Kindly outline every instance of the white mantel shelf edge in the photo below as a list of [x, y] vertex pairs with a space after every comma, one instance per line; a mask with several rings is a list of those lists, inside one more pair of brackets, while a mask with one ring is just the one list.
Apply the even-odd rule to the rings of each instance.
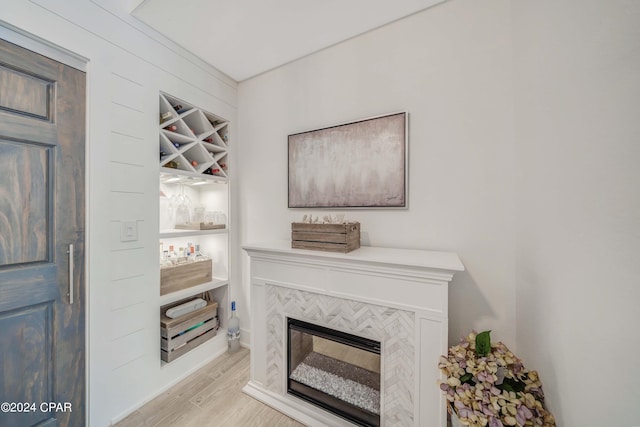
[[292, 249], [290, 240], [284, 240], [273, 242], [243, 245], [243, 249], [251, 254], [256, 253], [276, 253], [305, 258], [322, 258], [341, 262], [374, 264], [383, 265], [399, 265], [424, 269], [434, 269], [454, 272], [459, 271], [464, 271], [464, 267], [457, 254], [450, 252], [431, 251], [414, 249], [383, 248], [379, 247], [363, 246], [349, 253], [327, 252], [302, 249]]

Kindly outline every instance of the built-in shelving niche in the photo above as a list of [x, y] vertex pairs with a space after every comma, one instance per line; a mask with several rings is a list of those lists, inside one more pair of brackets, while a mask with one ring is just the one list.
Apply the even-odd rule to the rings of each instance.
[[[161, 293], [159, 301], [161, 310], [177, 303], [202, 296], [206, 292], [218, 305], [218, 316], [220, 326], [216, 336], [202, 343], [215, 341], [216, 348], [226, 346], [226, 334], [229, 300], [229, 222], [228, 157], [229, 121], [171, 95], [162, 92], [159, 97], [159, 148], [160, 224], [159, 237], [165, 250], [172, 244], [176, 249], [190, 243], [199, 244], [212, 260], [212, 272], [210, 281], [168, 293]], [[192, 209], [199, 207], [224, 214], [227, 220], [224, 228], [207, 230], [175, 229], [175, 200], [177, 195], [186, 196]], [[161, 360], [162, 367], [168, 363]]]

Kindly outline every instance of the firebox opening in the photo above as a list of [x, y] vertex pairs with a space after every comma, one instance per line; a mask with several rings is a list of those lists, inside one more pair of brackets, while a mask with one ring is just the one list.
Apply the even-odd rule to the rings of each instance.
[[288, 352], [288, 393], [301, 398], [362, 426], [380, 426], [380, 342], [294, 319], [288, 318], [287, 348]]

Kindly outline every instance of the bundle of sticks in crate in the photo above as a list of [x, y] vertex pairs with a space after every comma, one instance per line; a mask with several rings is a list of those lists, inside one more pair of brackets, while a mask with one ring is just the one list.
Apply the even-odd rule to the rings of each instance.
[[330, 216], [324, 216], [322, 222], [316, 217], [304, 215], [302, 222], [294, 222], [291, 224], [292, 234], [292, 248], [337, 252], [348, 253], [360, 247], [360, 222], [344, 222], [344, 215], [336, 215], [335, 219]]

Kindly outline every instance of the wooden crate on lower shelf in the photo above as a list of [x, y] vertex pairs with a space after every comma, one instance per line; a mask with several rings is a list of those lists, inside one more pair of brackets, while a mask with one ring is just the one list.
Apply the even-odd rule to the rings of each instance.
[[212, 260], [206, 260], [199, 262], [182, 264], [170, 267], [161, 268], [160, 290], [160, 294], [163, 295], [178, 291], [187, 288], [212, 281]]
[[297, 223], [293, 222], [291, 226], [292, 232], [292, 248], [348, 253], [360, 247], [360, 223], [356, 222], [339, 224], [321, 224]]
[[171, 362], [201, 344], [211, 339], [216, 336], [219, 324], [217, 313], [218, 303], [214, 301], [208, 301], [208, 305], [185, 315], [173, 319], [166, 316], [166, 310], [187, 301], [185, 299], [177, 302], [161, 307], [160, 331], [161, 329], [161, 359], [166, 362]]

